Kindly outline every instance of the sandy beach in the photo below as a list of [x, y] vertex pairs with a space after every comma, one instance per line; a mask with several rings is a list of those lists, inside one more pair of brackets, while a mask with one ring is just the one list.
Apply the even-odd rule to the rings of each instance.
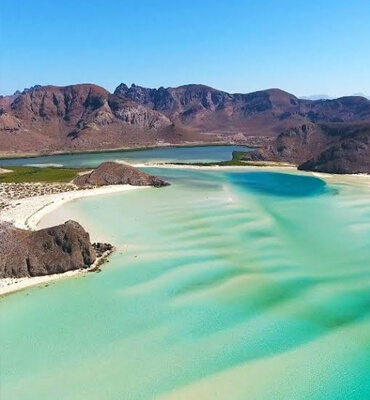
[[[146, 188], [137, 186], [121, 185], [107, 186], [83, 190], [70, 187], [70, 184], [60, 185], [57, 188], [58, 193], [46, 194], [36, 196], [33, 194], [39, 192], [48, 193], [51, 186], [47, 184], [26, 184], [26, 189], [20, 199], [13, 195], [13, 199], [7, 198], [1, 198], [0, 192], [0, 200], [6, 207], [0, 210], [0, 221], [8, 222], [18, 228], [32, 230], [36, 230], [40, 221], [45, 215], [58, 208], [67, 202], [77, 199], [94, 196], [128, 191]], [[33, 286], [47, 283], [58, 279], [62, 279], [91, 271], [97, 265], [92, 265], [88, 270], [71, 271], [61, 274], [51, 275], [38, 277], [12, 278], [8, 278], [0, 279], [0, 295], [8, 294], [17, 291]], [[283, 172], [289, 170], [296, 171], [296, 167], [290, 165], [270, 166], [261, 166], [257, 167], [248, 165], [244, 166], [209, 166], [183, 165], [156, 163], [135, 164], [136, 167], [147, 167], [177, 169], [228, 170], [244, 170], [260, 168], [279, 172]], [[370, 176], [365, 174], [353, 175], [336, 175], [312, 172], [310, 174], [331, 183], [348, 183], [367, 186], [370, 185]], [[27, 198], [27, 192], [34, 193]]]
[[[148, 188], [144, 187], [125, 185], [115, 185], [83, 190], [77, 190], [59, 193], [28, 197], [24, 198], [6, 201], [6, 208], [0, 211], [0, 221], [4, 221], [10, 223], [18, 228], [32, 230], [37, 229], [37, 225], [44, 216], [67, 202], [77, 199], [88, 197]], [[3, 295], [18, 291], [32, 286], [44, 284], [58, 279], [62, 279], [91, 271], [101, 262], [102, 256], [89, 269], [70, 271], [62, 274], [58, 274], [36, 277], [8, 278], [0, 279], [0, 295]], [[103, 257], [107, 257], [106, 253]]]
[[290, 164], [282, 163], [278, 165], [275, 162], [274, 165], [248, 165], [250, 164], [242, 165], [199, 165], [183, 164], [179, 164], [155, 162], [151, 162], [149, 163], [133, 163], [132, 165], [138, 168], [156, 168], [177, 169], [214, 170], [235, 170], [239, 169], [242, 170], [250, 168], [257, 169], [284, 169], [297, 170], [297, 166]]

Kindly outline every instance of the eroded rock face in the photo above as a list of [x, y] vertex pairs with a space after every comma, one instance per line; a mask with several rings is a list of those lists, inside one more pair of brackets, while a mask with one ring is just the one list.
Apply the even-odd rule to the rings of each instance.
[[104, 162], [97, 168], [91, 172], [80, 176], [75, 179], [74, 182], [77, 186], [83, 187], [90, 186], [103, 186], [110, 185], [127, 184], [135, 186], [150, 186], [159, 187], [168, 186], [169, 183], [158, 177], [147, 174], [130, 165], [116, 162]]
[[239, 135], [238, 143], [245, 143], [253, 137], [266, 140], [286, 130], [299, 125], [314, 123], [349, 123], [370, 121], [370, 100], [359, 96], [343, 97], [338, 99], [313, 101], [300, 99], [294, 95], [278, 89], [263, 90], [251, 93], [228, 93], [203, 85], [192, 84], [175, 87], [153, 89], [133, 85], [129, 87], [123, 83], [117, 87], [113, 95], [101, 87], [91, 84], [81, 84], [62, 87], [50, 86], [37, 86], [10, 96], [0, 97], [0, 153], [47, 153], [55, 151], [72, 151], [98, 149], [109, 149], [123, 147], [156, 146], [166, 143], [177, 144], [200, 142], [234, 142], [235, 135]]
[[122, 84], [116, 88], [114, 94], [120, 98], [129, 99], [154, 110], [162, 112], [174, 122], [180, 122], [187, 126], [207, 130], [240, 131], [249, 132], [255, 134], [275, 134], [300, 123], [321, 122], [345, 122], [370, 120], [370, 100], [357, 96], [343, 97], [338, 99], [313, 101], [300, 99], [291, 94], [279, 89], [269, 89], [246, 94], [238, 93], [232, 94], [203, 85], [192, 84], [171, 88], [150, 89], [134, 85], [129, 86]]
[[313, 156], [320, 153], [330, 140], [330, 137], [325, 134], [319, 126], [315, 124], [304, 124], [287, 130], [283, 132], [272, 142], [254, 152], [248, 153], [244, 156], [244, 161], [271, 161], [292, 163], [298, 165]]
[[298, 169], [302, 170], [342, 174], [370, 173], [370, 129], [368, 134], [364, 133], [359, 133], [347, 138], [344, 138], [331, 146], [328, 146], [326, 150], [319, 154], [311, 158], [307, 161], [299, 165]]
[[247, 161], [267, 161], [286, 162], [298, 165], [298, 169], [302, 170], [322, 172], [342, 174], [361, 173], [370, 173], [370, 124], [340, 124], [306, 124], [288, 130], [280, 134], [276, 140], [256, 151], [250, 153], [246, 153], [242, 160]]
[[30, 277], [61, 273], [65, 272], [90, 267], [96, 259], [96, 253], [90, 242], [89, 234], [85, 231], [81, 225], [73, 221], [68, 221], [61, 225], [37, 231], [29, 231], [16, 228], [7, 224], [0, 224], [0, 278], [15, 277]]

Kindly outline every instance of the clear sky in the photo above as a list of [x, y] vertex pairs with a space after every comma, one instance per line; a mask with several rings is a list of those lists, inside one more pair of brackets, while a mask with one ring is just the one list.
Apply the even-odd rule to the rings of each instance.
[[247, 92], [274, 87], [278, 87], [298, 95], [325, 94], [333, 96], [347, 95], [361, 92], [370, 95], [370, 0], [135, 0], [110, 1], [94, 0], [16, 0], [0, 0], [0, 94], [6, 94], [37, 84], [64, 85], [91, 81], [112, 91], [121, 82], [152, 87], [173, 86], [189, 83], [202, 83], [231, 92]]

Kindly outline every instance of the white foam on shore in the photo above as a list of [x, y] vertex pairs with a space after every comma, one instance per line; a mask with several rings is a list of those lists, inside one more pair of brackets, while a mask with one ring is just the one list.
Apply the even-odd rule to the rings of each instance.
[[[0, 213], [0, 220], [11, 223], [14, 226], [22, 229], [35, 230], [39, 222], [45, 215], [58, 208], [65, 203], [77, 199], [94, 196], [128, 191], [132, 190], [148, 188], [144, 186], [116, 185], [111, 185], [92, 189], [80, 190], [41, 196], [30, 197], [18, 200], [12, 200], [8, 202], [10, 207]], [[14, 292], [33, 286], [87, 272], [97, 265], [92, 265], [89, 269], [70, 271], [63, 273], [37, 277], [11, 278], [6, 278], [0, 279], [0, 295], [8, 294]]]

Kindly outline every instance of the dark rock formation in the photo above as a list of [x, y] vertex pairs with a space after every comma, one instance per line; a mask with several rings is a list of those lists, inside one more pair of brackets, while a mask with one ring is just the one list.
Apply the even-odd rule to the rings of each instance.
[[292, 163], [298, 165], [298, 169], [322, 172], [343, 174], [346, 173], [370, 173], [370, 124], [351, 124], [340, 123], [336, 124], [306, 124], [288, 130], [282, 133], [272, 142], [258, 150], [250, 153], [246, 153], [242, 159], [245, 161], [271, 161]]
[[299, 165], [298, 169], [303, 170], [323, 172], [339, 174], [370, 173], [370, 126], [368, 132], [359, 132], [342, 138], [332, 145], [328, 146], [323, 152], [311, 158], [307, 161]]
[[147, 174], [128, 164], [113, 162], [104, 162], [97, 168], [91, 172], [80, 176], [75, 179], [74, 182], [77, 186], [83, 187], [90, 186], [101, 186], [110, 185], [127, 184], [135, 186], [149, 186], [160, 187], [167, 186], [170, 184], [158, 177]]
[[30, 231], [18, 229], [6, 224], [0, 224], [0, 278], [11, 277], [30, 277], [61, 273], [68, 271], [86, 268], [92, 265], [96, 258], [96, 254], [90, 242], [89, 234], [75, 221], [69, 221], [61, 225], [37, 231]]
[[0, 97], [0, 153], [45, 153], [55, 151], [66, 151], [159, 145], [163, 143], [178, 144], [200, 142], [245, 142], [251, 138], [275, 137], [281, 132], [296, 126], [313, 123], [350, 123], [362, 121], [370, 121], [370, 101], [364, 97], [354, 96], [330, 100], [305, 100], [278, 89], [272, 89], [244, 94], [232, 94], [202, 85], [186, 85], [174, 88], [165, 88], [151, 89], [133, 85], [129, 87], [124, 84], [119, 85], [113, 94], [98, 86], [91, 84], [80, 84], [63, 87], [49, 86], [36, 86], [13, 95]]
[[108, 252], [112, 252], [114, 247], [111, 244], [107, 243], [93, 243], [92, 245], [95, 251], [97, 257], [101, 257]]

